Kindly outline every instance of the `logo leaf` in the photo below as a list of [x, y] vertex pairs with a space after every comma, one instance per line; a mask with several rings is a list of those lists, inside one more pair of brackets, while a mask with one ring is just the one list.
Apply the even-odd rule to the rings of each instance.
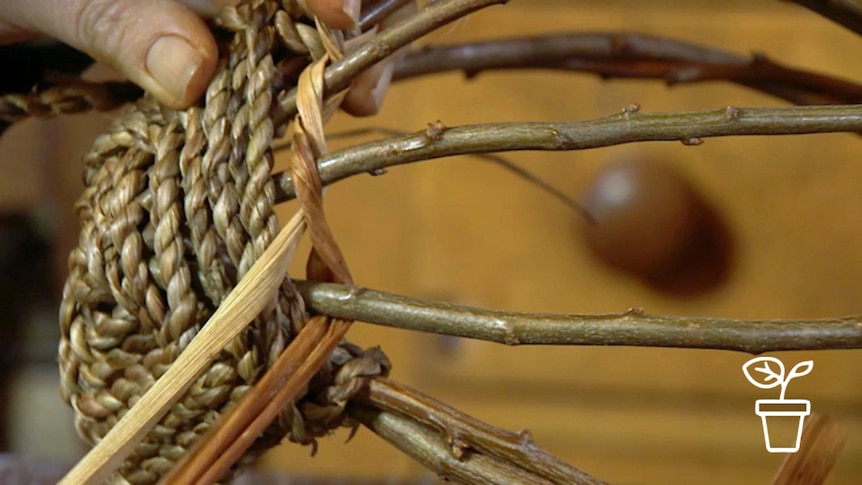
[[795, 378], [804, 376], [809, 374], [813, 369], [813, 360], [799, 362], [793, 367], [789, 373], [786, 379], [787, 382]]
[[[755, 386], [762, 389], [770, 389], [781, 385], [784, 379], [785, 369], [783, 364], [778, 358], [765, 356], [755, 358], [750, 360], [743, 365], [742, 369], [747, 379]], [[764, 375], [756, 377], [752, 373], [752, 370]], [[776, 373], [769, 364], [775, 364], [778, 370]], [[757, 367], [757, 364], [762, 364], [762, 367]]]

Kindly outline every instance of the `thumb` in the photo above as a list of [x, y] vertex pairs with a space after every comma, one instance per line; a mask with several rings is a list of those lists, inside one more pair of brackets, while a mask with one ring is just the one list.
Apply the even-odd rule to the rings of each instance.
[[218, 57], [216, 44], [207, 26], [192, 10], [172, 0], [3, 0], [2, 12], [22, 28], [54, 37], [121, 71], [133, 81], [154, 95], [161, 101], [175, 108], [186, 108], [200, 97], [214, 73]]

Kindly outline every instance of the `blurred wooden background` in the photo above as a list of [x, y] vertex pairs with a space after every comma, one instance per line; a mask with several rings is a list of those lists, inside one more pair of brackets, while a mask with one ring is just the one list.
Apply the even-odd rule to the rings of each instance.
[[[650, 313], [748, 318], [809, 318], [862, 314], [862, 165], [858, 164], [862, 140], [852, 135], [710, 139], [697, 148], [675, 143], [636, 144], [586, 152], [506, 155], [576, 197], [603, 166], [624, 159], [654, 159], [677, 167], [724, 216], [736, 246], [728, 281], [708, 292], [682, 297], [660, 292], [595, 260], [579, 235], [580, 217], [545, 194], [486, 162], [463, 157], [395, 168], [383, 177], [360, 176], [332, 187], [327, 194], [330, 220], [358, 283], [371, 288], [498, 309], [558, 312], [618, 312], [635, 306]], [[778, 397], [748, 384], [740, 369], [749, 356], [730, 352], [611, 348], [515, 348], [415, 334], [358, 323], [350, 337], [364, 346], [380, 344], [396, 365], [393, 376], [493, 424], [512, 429], [530, 428], [538, 444], [611, 483], [768, 483], [784, 456], [766, 453], [759, 419], [754, 413], [754, 400]], [[531, 0], [488, 9], [430, 38], [431, 43], [558, 31], [634, 31], [672, 36], [744, 53], [762, 51], [777, 60], [855, 79], [862, 78], [862, 40], [806, 11], [783, 2]], [[576, 120], [605, 116], [637, 102], [645, 112], [739, 106], [777, 106], [783, 103], [738, 87], [713, 84], [669, 89], [656, 82], [615, 81], [604, 83], [589, 75], [535, 72], [484, 74], [469, 82], [457, 73], [405, 82], [392, 88], [380, 117], [358, 120], [339, 115], [330, 127], [332, 132], [371, 125], [418, 131], [438, 118], [448, 125], [509, 120]], [[61, 221], [58, 253], [66, 254], [77, 226], [66, 203], [78, 190], [79, 158], [102, 125], [66, 120], [36, 127], [43, 138], [31, 148], [66, 160], [58, 167], [28, 167], [9, 155], [0, 157], [4, 173], [0, 195], [16, 194], [15, 204], [45, 206], [45, 193], [53, 196], [49, 212]], [[830, 415], [848, 429], [849, 440], [829, 483], [856, 483], [862, 474], [862, 351], [778, 354], [788, 364], [814, 359], [814, 373], [791, 383], [787, 397], [811, 399], [814, 411]], [[352, 443], [344, 445], [345, 432], [322, 442], [317, 458], [309, 458], [309, 449], [287, 444], [268, 454], [263, 466], [302, 473], [386, 478], [428, 476], [417, 466], [363, 429]], [[332, 141], [334, 147], [359, 141]]]

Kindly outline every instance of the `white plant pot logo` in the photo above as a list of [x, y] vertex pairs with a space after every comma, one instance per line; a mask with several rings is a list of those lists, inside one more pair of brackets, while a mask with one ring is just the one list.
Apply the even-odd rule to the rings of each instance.
[[[763, 389], [770, 389], [781, 386], [779, 399], [761, 399], [756, 401], [755, 411], [757, 415], [761, 417], [766, 448], [769, 453], [794, 453], [799, 450], [802, 431], [805, 417], [810, 415], [810, 401], [799, 399], [785, 399], [787, 385], [792, 379], [809, 374], [813, 369], [813, 360], [805, 361], [797, 363], [786, 375], [784, 365], [779, 359], [772, 357], [757, 357], [750, 360], [743, 365], [742, 369], [748, 380], [757, 387]], [[791, 447], [789, 443], [781, 443], [775, 442], [770, 438], [769, 423], [775, 422], [776, 418], [786, 420], [796, 419], [795, 441]]]

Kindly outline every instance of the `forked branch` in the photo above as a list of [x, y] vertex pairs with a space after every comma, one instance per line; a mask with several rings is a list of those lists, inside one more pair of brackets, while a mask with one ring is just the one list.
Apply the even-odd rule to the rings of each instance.
[[362, 405], [350, 410], [351, 415], [385, 439], [412, 456], [443, 477], [462, 483], [583, 484], [592, 485], [604, 483], [551, 455], [534, 443], [528, 431], [513, 433], [486, 424], [422, 393], [386, 378], [374, 378], [364, 392], [353, 398]]
[[862, 318], [858, 317], [812, 320], [743, 320], [697, 317], [670, 317], [649, 315], [637, 310], [630, 310], [621, 314], [585, 315], [509, 312], [462, 306], [342, 285], [298, 281], [297, 285], [309, 309], [316, 313], [410, 330], [484, 340], [510, 345], [575, 345], [636, 346], [733, 350], [756, 354], [773, 351], [792, 350], [862, 349]]

